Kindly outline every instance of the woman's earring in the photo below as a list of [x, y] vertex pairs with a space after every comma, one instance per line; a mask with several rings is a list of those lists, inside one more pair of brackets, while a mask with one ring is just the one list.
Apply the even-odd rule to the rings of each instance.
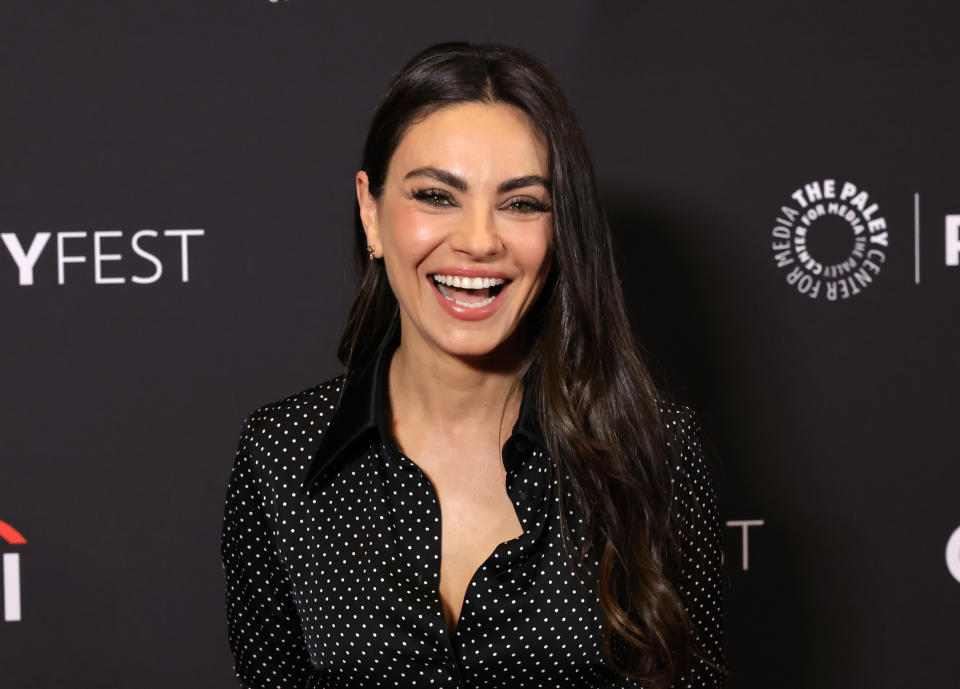
[[368, 257], [369, 260], [374, 260], [375, 256], [374, 257], [375, 251], [370, 245], [367, 245]]

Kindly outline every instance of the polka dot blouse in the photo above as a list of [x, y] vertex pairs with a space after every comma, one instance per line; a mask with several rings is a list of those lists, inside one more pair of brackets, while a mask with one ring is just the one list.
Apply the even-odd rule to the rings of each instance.
[[[455, 630], [449, 632], [438, 590], [441, 552], [441, 515], [435, 491], [423, 471], [396, 448], [385, 410], [386, 372], [392, 350], [384, 347], [369, 367], [345, 384], [342, 375], [257, 409], [245, 419], [227, 491], [221, 546], [226, 582], [228, 636], [240, 685], [251, 688], [414, 687], [588, 688], [644, 686], [612, 673], [600, 652], [603, 616], [597, 597], [580, 582], [589, 576], [569, 565], [558, 524], [560, 505], [550, 463], [527, 399], [503, 452], [507, 488], [524, 533], [499, 545], [475, 573], [468, 586]], [[682, 405], [662, 408], [682, 476], [672, 502], [685, 546], [685, 575], [679, 586], [696, 629], [696, 640], [708, 659], [723, 667], [721, 541], [716, 499], [699, 443], [699, 429], [692, 410]], [[723, 687], [723, 674], [697, 658], [676, 688]], [[571, 526], [582, 523], [569, 493], [564, 507]]]

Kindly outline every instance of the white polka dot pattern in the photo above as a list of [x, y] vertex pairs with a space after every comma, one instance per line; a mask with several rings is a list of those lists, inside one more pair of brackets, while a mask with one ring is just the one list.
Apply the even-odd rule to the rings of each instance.
[[[337, 463], [303, 485], [316, 450], [334, 415], [345, 377], [338, 377], [257, 409], [244, 420], [227, 492], [221, 544], [226, 581], [228, 636], [235, 659], [235, 673], [243, 686], [261, 689], [304, 687], [641, 687], [610, 672], [601, 655], [602, 612], [597, 597], [580, 584], [577, 575], [596, 587], [593, 572], [573, 571], [564, 553], [558, 525], [559, 501], [552, 465], [542, 447], [515, 432], [504, 447], [507, 489], [525, 533], [498, 546], [470, 580], [454, 634], [448, 634], [438, 590], [440, 561], [440, 510], [434, 488], [421, 469], [378, 432], [362, 434]], [[679, 455], [680, 487], [672, 504], [688, 552], [682, 590], [698, 629], [697, 638], [712, 661], [723, 663], [720, 572], [721, 547], [716, 502], [699, 444], [699, 428], [690, 409], [664, 409]], [[700, 661], [675, 687], [687, 689], [722, 686], [721, 676]], [[568, 493], [566, 518], [577, 525], [581, 520]]]
[[717, 498], [701, 445], [702, 431], [695, 412], [687, 405], [670, 405], [660, 410], [667, 430], [668, 445], [675, 451], [673, 478], [674, 494], [671, 505], [671, 516], [683, 547], [683, 577], [679, 589], [695, 629], [694, 639], [702, 655], [723, 669], [719, 670], [708, 665], [703, 659], [695, 658], [692, 667], [673, 686], [688, 689], [724, 687], [726, 668], [723, 613], [725, 593], [724, 587], [722, 531]]

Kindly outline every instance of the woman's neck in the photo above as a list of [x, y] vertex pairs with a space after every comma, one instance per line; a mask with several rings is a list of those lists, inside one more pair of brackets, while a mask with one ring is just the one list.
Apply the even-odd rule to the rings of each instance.
[[508, 343], [481, 361], [440, 351], [421, 342], [407, 344], [401, 337], [401, 343], [392, 355], [388, 378], [391, 413], [398, 443], [402, 443], [402, 435], [418, 445], [482, 442], [498, 437], [501, 443], [508, 438], [518, 415], [523, 390], [520, 385], [512, 396], [501, 421], [501, 414], [511, 386], [518, 376], [519, 357], [515, 347]]

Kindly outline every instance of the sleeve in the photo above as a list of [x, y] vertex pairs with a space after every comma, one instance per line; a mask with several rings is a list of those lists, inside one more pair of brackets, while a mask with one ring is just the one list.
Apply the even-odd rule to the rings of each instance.
[[724, 686], [727, 673], [724, 639], [724, 559], [722, 534], [717, 497], [702, 447], [700, 426], [697, 415], [691, 408], [683, 406], [682, 412], [671, 418], [675, 468], [674, 488], [671, 509], [682, 549], [682, 575], [679, 589], [689, 616], [694, 626], [695, 653], [691, 666], [673, 686], [677, 689], [717, 689]]
[[244, 419], [238, 448], [228, 485], [221, 536], [221, 555], [226, 583], [226, 608], [229, 644], [235, 660], [234, 672], [244, 689], [286, 689], [310, 687], [313, 670], [305, 644], [297, 611], [293, 603], [288, 578], [274, 550], [273, 530], [267, 516], [263, 495], [259, 489], [250, 452], [254, 443], [251, 416]]

